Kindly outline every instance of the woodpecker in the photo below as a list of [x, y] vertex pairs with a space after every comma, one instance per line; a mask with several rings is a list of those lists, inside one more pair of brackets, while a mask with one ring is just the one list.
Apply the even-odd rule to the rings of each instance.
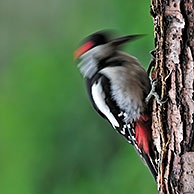
[[109, 122], [116, 131], [124, 137], [127, 141], [133, 145], [136, 151], [145, 164], [147, 165], [155, 180], [157, 177], [157, 168], [154, 154], [151, 127], [151, 116], [146, 99], [146, 98], [151, 90], [151, 85], [148, 73], [146, 71], [140, 64], [136, 58], [124, 52], [120, 51], [120, 47], [125, 43], [141, 36], [142, 35], [130, 35], [117, 38], [110, 38], [110, 35], [104, 31], [100, 31], [91, 35], [84, 40], [82, 46], [77, 49], [74, 54], [74, 58], [79, 60], [78, 67], [82, 75], [86, 81], [86, 85], [89, 98], [94, 108], [99, 114], [101, 116]]

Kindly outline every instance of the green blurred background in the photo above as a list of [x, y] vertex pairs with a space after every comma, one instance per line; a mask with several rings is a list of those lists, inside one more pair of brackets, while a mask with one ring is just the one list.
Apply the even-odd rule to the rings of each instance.
[[149, 51], [153, 49], [153, 28], [152, 19], [149, 13], [149, 1], [135, 0], [98, 0], [94, 1], [88, 0], [0, 0], [0, 7], [0, 125], [0, 194], [134, 194], [141, 194], [156, 193], [156, 187], [150, 173], [144, 166], [132, 147], [113, 130], [109, 123], [99, 117], [90, 105], [86, 92], [84, 82], [73, 60], [73, 53], [82, 38], [96, 31], [104, 29], [114, 29], [121, 35], [140, 33], [148, 34], [144, 38], [138, 39], [125, 47], [126, 51], [139, 58], [142, 64], [146, 66], [150, 59]]

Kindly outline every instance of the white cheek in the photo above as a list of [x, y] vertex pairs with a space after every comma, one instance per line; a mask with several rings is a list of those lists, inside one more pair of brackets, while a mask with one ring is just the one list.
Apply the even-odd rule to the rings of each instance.
[[92, 89], [92, 95], [95, 103], [98, 108], [107, 118], [111, 123], [114, 128], [117, 127], [119, 127], [119, 123], [118, 122], [115, 118], [113, 114], [111, 112], [108, 106], [106, 105], [105, 100], [105, 94], [104, 94], [100, 83], [99, 81], [96, 85], [96, 83], [93, 85], [91, 91]]

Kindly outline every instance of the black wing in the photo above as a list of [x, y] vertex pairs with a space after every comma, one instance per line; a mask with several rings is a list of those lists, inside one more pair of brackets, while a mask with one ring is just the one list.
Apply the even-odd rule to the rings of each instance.
[[[109, 121], [110, 124], [115, 128], [117, 132], [121, 134], [127, 141], [131, 143], [131, 138], [128, 131], [129, 125], [127, 127], [127, 125], [124, 121], [124, 114], [123, 110], [120, 109], [116, 102], [112, 97], [112, 93], [111, 89], [110, 80], [105, 76], [99, 73], [98, 73], [91, 79], [87, 79], [86, 82], [88, 94], [93, 106], [98, 113], [104, 118]], [[108, 115], [102, 112], [99, 107], [97, 102], [95, 102], [95, 98], [92, 93], [92, 88], [93, 86], [99, 84], [102, 89], [98, 94], [103, 100], [105, 104], [109, 109], [110, 113], [118, 123], [118, 125], [114, 125], [111, 119], [110, 120], [110, 115]], [[131, 124], [130, 127], [132, 126]]]

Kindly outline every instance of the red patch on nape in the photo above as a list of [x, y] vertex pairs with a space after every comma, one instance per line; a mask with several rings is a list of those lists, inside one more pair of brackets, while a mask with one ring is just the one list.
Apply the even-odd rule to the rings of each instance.
[[142, 150], [148, 155], [150, 155], [149, 149], [149, 145], [152, 139], [151, 128], [151, 119], [146, 115], [142, 115], [136, 122], [135, 132], [136, 134], [136, 140], [138, 144], [138, 147]]
[[94, 44], [94, 43], [90, 41], [88, 42], [87, 43], [83, 45], [75, 51], [74, 55], [74, 59], [76, 59], [90, 49]]

